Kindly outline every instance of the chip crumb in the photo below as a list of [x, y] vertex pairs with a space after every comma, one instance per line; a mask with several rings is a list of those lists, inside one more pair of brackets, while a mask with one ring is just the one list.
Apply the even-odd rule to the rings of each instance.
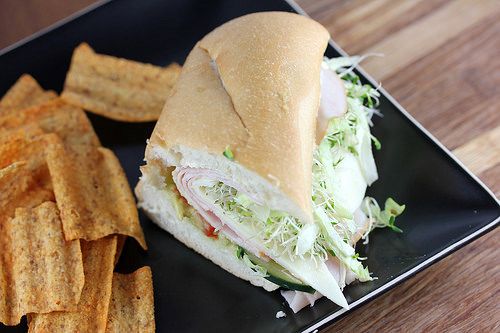
[[277, 319], [281, 318], [286, 317], [286, 313], [283, 311], [279, 311], [276, 313], [276, 317]]

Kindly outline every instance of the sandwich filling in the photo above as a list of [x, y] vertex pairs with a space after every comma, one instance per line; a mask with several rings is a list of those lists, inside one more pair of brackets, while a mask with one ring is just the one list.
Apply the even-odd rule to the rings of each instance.
[[[373, 198], [365, 197], [366, 188], [379, 178], [372, 152], [372, 144], [380, 150], [380, 142], [370, 133], [371, 119], [376, 112], [379, 94], [376, 89], [360, 82], [359, 77], [351, 71], [359, 60], [356, 56], [323, 60], [321, 79], [321, 100], [318, 118], [318, 130], [321, 134], [313, 154], [312, 177], [312, 202], [314, 223], [303, 223], [300, 219], [285, 212], [273, 209], [258, 199], [253, 197], [229, 177], [216, 170], [186, 167], [177, 167], [165, 178], [169, 196], [181, 216], [190, 216], [193, 223], [205, 232], [207, 236], [235, 248], [235, 255], [256, 273], [286, 289], [298, 291], [295, 296], [288, 295], [289, 302], [302, 303], [293, 297], [303, 295], [310, 303], [323, 294], [342, 307], [348, 308], [347, 302], [341, 291], [344, 286], [356, 279], [363, 282], [373, 279], [355, 249], [355, 244], [361, 237], [367, 241], [369, 232], [378, 227], [389, 227], [396, 231], [402, 231], [394, 225], [394, 219], [405, 209], [390, 198], [382, 211]], [[230, 147], [224, 153], [225, 157], [233, 159]]]

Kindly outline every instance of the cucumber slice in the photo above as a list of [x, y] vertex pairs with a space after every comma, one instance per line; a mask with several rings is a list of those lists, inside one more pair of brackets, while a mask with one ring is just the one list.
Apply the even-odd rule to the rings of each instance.
[[267, 262], [262, 260], [250, 253], [246, 251], [241, 247], [238, 247], [237, 252], [237, 257], [242, 259], [244, 255], [247, 255], [251, 262], [264, 268], [267, 272], [267, 276], [265, 278], [281, 287], [286, 289], [300, 291], [310, 293], [314, 293], [315, 289], [310, 286], [305, 284], [301, 281], [292, 275], [281, 266], [272, 260], [270, 260]]

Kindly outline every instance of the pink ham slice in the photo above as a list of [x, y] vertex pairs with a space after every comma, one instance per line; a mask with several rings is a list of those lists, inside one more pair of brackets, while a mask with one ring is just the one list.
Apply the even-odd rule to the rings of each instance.
[[320, 73], [321, 87], [321, 92], [320, 105], [317, 118], [316, 141], [319, 144], [325, 135], [328, 128], [328, 123], [331, 118], [343, 116], [347, 110], [347, 99], [344, 85], [342, 81], [335, 72], [327, 68], [322, 68]]
[[[322, 293], [316, 292], [312, 294], [309, 293], [291, 290], [282, 290], [281, 293], [294, 313], [296, 313], [308, 305], [312, 307], [319, 298], [323, 297]], [[330, 272], [341, 288], [344, 286], [343, 281], [345, 281], [345, 269], [341, 266], [339, 261], [335, 257], [331, 257], [325, 262]]]
[[[224, 234], [230, 240], [265, 260], [276, 259], [268, 249], [267, 249], [254, 238], [244, 238], [231, 228], [232, 221], [224, 221], [224, 214], [218, 216], [214, 213], [217, 211], [214, 204], [209, 203], [205, 200], [194, 190], [195, 186], [201, 186], [201, 184], [194, 184], [197, 180], [209, 183], [220, 181], [234, 188], [239, 192], [244, 193], [250, 197], [252, 196], [247, 193], [236, 183], [219, 172], [215, 170], [201, 168], [181, 167], [177, 167], [173, 173], [173, 177], [179, 192], [188, 202], [205, 220], [209, 224], [217, 230]], [[302, 296], [310, 303], [322, 296], [319, 292], [311, 296], [310, 294]], [[307, 304], [302, 301], [294, 305], [294, 309]], [[327, 292], [333, 294], [332, 289], [326, 288]], [[253, 198], [254, 201], [259, 204], [259, 202]]]
[[[190, 185], [193, 180], [201, 178], [220, 181], [234, 188], [240, 192], [245, 194], [258, 204], [262, 204], [258, 200], [247, 193], [233, 180], [214, 170], [202, 168], [181, 167], [176, 169], [175, 174], [177, 187], [179, 191], [207, 222], [218, 231], [223, 232], [229, 239], [257, 255], [265, 253], [265, 249], [260, 245], [247, 239], [240, 238], [235, 231], [225, 224], [223, 220], [214, 214], [214, 205], [208, 204], [199, 198], [197, 194], [193, 192]], [[329, 118], [342, 116], [346, 112], [347, 106], [347, 102], [344, 85], [342, 81], [335, 72], [327, 68], [322, 68], [320, 76], [321, 84], [321, 97], [317, 120], [317, 136], [320, 142], [327, 130]]]
[[[268, 260], [266, 255], [267, 249], [257, 242], [241, 237], [227, 224], [218, 216], [214, 214], [215, 208], [215, 204], [210, 204], [200, 198], [198, 194], [193, 190], [193, 182], [200, 179], [207, 180], [219, 181], [234, 188], [239, 192], [244, 193], [257, 203], [260, 202], [244, 191], [236, 182], [217, 171], [203, 168], [180, 167], [175, 170], [173, 174], [178, 190], [191, 206], [195, 208], [205, 221], [232, 241], [250, 251], [255, 255]], [[293, 291], [282, 291], [281, 293], [286, 300], [290, 307], [295, 313], [308, 305], [312, 306], [322, 295], [318, 292], [311, 294], [303, 292]], [[325, 262], [328, 269], [341, 288], [350, 283], [355, 279], [353, 274], [345, 269], [336, 257], [331, 257]], [[366, 229], [367, 219], [365, 215], [361, 212], [354, 213], [357, 229], [353, 241], [355, 243]]]
[[[202, 200], [193, 189], [193, 181], [200, 179], [219, 181], [246, 195], [258, 204], [263, 204], [253, 197], [231, 179], [214, 170], [203, 168], [179, 167], [173, 173], [177, 188], [181, 194], [188, 202], [205, 220], [209, 224], [233, 242], [245, 248], [265, 260], [269, 259], [266, 255], [267, 249], [255, 241], [240, 236], [222, 219], [214, 213], [215, 205]], [[321, 84], [321, 96], [317, 119], [316, 138], [317, 143], [321, 142], [327, 130], [329, 119], [342, 116], [347, 111], [347, 99], [345, 89], [342, 81], [335, 72], [327, 68], [322, 68], [320, 76]], [[282, 291], [283, 296], [295, 313], [307, 305], [314, 305], [315, 301], [323, 296], [318, 291], [313, 294], [295, 291]], [[347, 271], [334, 256], [325, 261], [329, 271], [342, 288], [354, 280], [354, 275]]]
[[[312, 307], [319, 298], [324, 296], [318, 292], [312, 294], [304, 292], [289, 290], [282, 290], [281, 293], [294, 313], [296, 313], [308, 305]], [[336, 258], [330, 256], [326, 262], [329, 271], [342, 289], [347, 285], [353, 282], [356, 278], [354, 273], [348, 270], [340, 264], [340, 261]], [[352, 243], [355, 244], [362, 236], [368, 227], [368, 219], [359, 208], [354, 214], [354, 220], [357, 230], [353, 236]]]
[[265, 256], [266, 250], [264, 246], [252, 240], [241, 237], [228, 225], [218, 216], [214, 214], [215, 208], [215, 204], [210, 204], [200, 198], [198, 194], [193, 189], [193, 182], [199, 179], [203, 179], [223, 182], [225, 184], [234, 188], [239, 192], [244, 193], [257, 203], [259, 202], [246, 193], [238, 184], [231, 179], [214, 170], [202, 168], [178, 167], [173, 174], [179, 192], [188, 202], [204, 219], [204, 220], [218, 231], [222, 233], [233, 242], [243, 247], [257, 256], [267, 260]]
[[[234, 188], [239, 192], [244, 193], [257, 203], [260, 202], [244, 191], [236, 182], [217, 171], [203, 168], [180, 167], [175, 170], [173, 174], [177, 188], [181, 194], [188, 202], [205, 220], [209, 224], [217, 230], [222, 233], [233, 242], [245, 248], [253, 253], [267, 260], [266, 254], [267, 249], [257, 242], [241, 237], [227, 224], [218, 216], [214, 214], [215, 204], [210, 204], [200, 198], [198, 194], [193, 190], [193, 182], [200, 179], [207, 180], [219, 181]], [[318, 292], [312, 294], [295, 291], [282, 291], [282, 294], [291, 308], [295, 313], [308, 305], [314, 305], [315, 301], [323, 296]], [[330, 257], [326, 262], [326, 266], [341, 288], [354, 281], [354, 275], [341, 266], [339, 261], [334, 257]], [[366, 230], [367, 217], [362, 214], [354, 214], [355, 218], [355, 222], [358, 229], [357, 235], [362, 234], [362, 230]]]
[[[313, 294], [308, 293], [299, 291], [289, 290], [282, 290], [281, 293], [294, 313], [296, 313], [308, 305], [312, 307], [319, 298], [323, 297], [322, 293], [316, 292]], [[352, 272], [347, 270], [341, 265], [339, 260], [335, 257], [331, 257], [325, 262], [330, 272], [341, 288], [351, 283], [355, 280], [355, 276]]]
[[324, 296], [318, 292], [312, 294], [304, 292], [300, 292], [291, 290], [281, 290], [281, 294], [285, 299], [294, 313], [296, 313], [308, 305], [313, 306], [316, 300]]

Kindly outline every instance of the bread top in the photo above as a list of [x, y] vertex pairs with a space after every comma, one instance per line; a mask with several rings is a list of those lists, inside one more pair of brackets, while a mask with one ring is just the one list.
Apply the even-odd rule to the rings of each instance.
[[160, 145], [166, 148], [182, 145], [220, 155], [228, 146], [234, 154], [234, 161], [259, 175], [277, 187], [294, 202], [307, 216], [311, 216], [311, 200], [312, 156], [314, 145], [316, 121], [320, 96], [320, 71], [322, 58], [329, 38], [328, 31], [318, 23], [301, 15], [283, 12], [266, 12], [246, 15], [228, 22], [214, 30], [197, 43], [187, 58], [180, 76], [169, 97], [152, 135], [150, 145]]

